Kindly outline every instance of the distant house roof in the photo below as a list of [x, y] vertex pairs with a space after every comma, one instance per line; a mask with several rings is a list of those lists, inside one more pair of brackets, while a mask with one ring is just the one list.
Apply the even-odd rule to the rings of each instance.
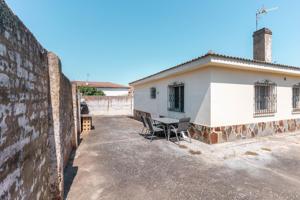
[[114, 83], [108, 82], [95, 82], [79, 81], [72, 81], [72, 83], [77, 85], [78, 86], [87, 86], [99, 88], [123, 88], [128, 89], [131, 87], [127, 86], [126, 86]]
[[[218, 66], [224, 65], [223, 66], [227, 65], [227, 67], [236, 66], [235, 68], [243, 69], [248, 69], [264, 71], [271, 71], [275, 72], [280, 73], [280, 72], [289, 74], [300, 75], [300, 69], [299, 67], [267, 62], [249, 59], [218, 54], [212, 52], [208, 52], [207, 54], [180, 64], [143, 78], [129, 83], [129, 85], [134, 85], [158, 79], [163, 78], [170, 75], [176, 74], [203, 66], [212, 65], [210, 64], [215, 64]], [[196, 65], [189, 65], [194, 63]]]

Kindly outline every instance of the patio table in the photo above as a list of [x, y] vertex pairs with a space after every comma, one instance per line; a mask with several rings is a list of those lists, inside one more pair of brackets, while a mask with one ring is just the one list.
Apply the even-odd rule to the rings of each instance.
[[167, 129], [167, 139], [169, 142], [170, 136], [170, 126], [176, 124], [180, 123], [179, 122], [179, 121], [180, 120], [171, 118], [165, 117], [163, 118], [153, 118], [154, 121], [161, 123], [165, 125], [166, 125]]

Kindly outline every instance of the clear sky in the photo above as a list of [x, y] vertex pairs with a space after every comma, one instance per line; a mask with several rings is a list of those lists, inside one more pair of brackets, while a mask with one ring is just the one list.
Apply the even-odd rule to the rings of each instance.
[[6, 0], [7, 3], [33, 33], [43, 46], [50, 51], [54, 52], [60, 56], [63, 66], [63, 72], [72, 80], [86, 80], [89, 73], [89, 81], [108, 81], [125, 84], [164, 69], [204, 54], [211, 50], [218, 53], [241, 57], [252, 58], [252, 34], [255, 29], [255, 11], [262, 6], [268, 7], [280, 7], [277, 11], [271, 12], [260, 20], [260, 27], [266, 26], [273, 31], [273, 60], [279, 63], [300, 66], [300, 0], [294, 0], [149, 0]]

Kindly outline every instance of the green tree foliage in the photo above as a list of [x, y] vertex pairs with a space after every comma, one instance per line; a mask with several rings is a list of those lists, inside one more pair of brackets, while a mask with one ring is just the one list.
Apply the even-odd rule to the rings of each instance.
[[80, 94], [81, 92], [83, 96], [105, 96], [104, 92], [100, 90], [97, 90], [95, 87], [81, 86], [79, 88]]

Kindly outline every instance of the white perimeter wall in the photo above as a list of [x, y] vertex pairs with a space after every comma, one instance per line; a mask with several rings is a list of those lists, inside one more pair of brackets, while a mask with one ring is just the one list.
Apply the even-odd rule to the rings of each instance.
[[[232, 70], [227, 68], [212, 68], [211, 75], [211, 125], [212, 127], [253, 123], [265, 121], [274, 121], [287, 119], [300, 118], [300, 114], [292, 114], [292, 86], [300, 82], [300, 78], [277, 74], [253, 72], [249, 71]], [[266, 79], [271, 80], [277, 84], [277, 111], [274, 116], [264, 117], [254, 117], [254, 83], [258, 81], [262, 81]], [[283, 80], [285, 76], [287, 80]]]
[[101, 115], [105, 116], [122, 115], [130, 115], [130, 117], [133, 113], [133, 98], [128, 96], [84, 96], [83, 98], [84, 100], [87, 104], [89, 109], [90, 115]]
[[[174, 118], [191, 117], [192, 122], [202, 125], [210, 126], [210, 78], [211, 74], [209, 69], [206, 68], [172, 77], [149, 83], [134, 87], [134, 109], [151, 113], [152, 117], [158, 117], [158, 115], [168, 116]], [[168, 86], [174, 82], [183, 82], [184, 84], [185, 95], [184, 104], [184, 113], [168, 111]], [[156, 99], [150, 99], [150, 87], [156, 87], [157, 92]]]

